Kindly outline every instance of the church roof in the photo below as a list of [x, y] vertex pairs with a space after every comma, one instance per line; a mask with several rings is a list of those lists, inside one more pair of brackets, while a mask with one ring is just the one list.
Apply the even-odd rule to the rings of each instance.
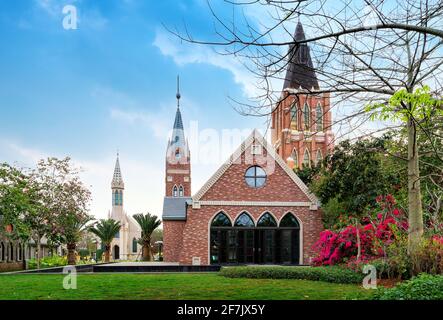
[[319, 201], [315, 195], [311, 193], [306, 185], [275, 151], [273, 147], [269, 145], [266, 139], [255, 129], [251, 134], [230, 157], [214, 174], [192, 198], [193, 203], [199, 201], [223, 175], [241, 156], [253, 143], [258, 143], [266, 149], [268, 155], [272, 157], [275, 161], [286, 173], [313, 204], [320, 205]]
[[[289, 60], [286, 74], [283, 89], [290, 88], [297, 89], [301, 87], [308, 90], [319, 89], [318, 81], [312, 61], [309, 47], [305, 42], [297, 45], [292, 44], [289, 49], [288, 56]], [[295, 32], [293, 37], [295, 41], [301, 41], [306, 39], [302, 24], [298, 22]]]
[[165, 197], [164, 199], [162, 219], [165, 220], [186, 220], [186, 203], [190, 204], [192, 199], [191, 197]]
[[117, 157], [114, 171], [112, 183], [112, 188], [124, 188], [124, 184], [121, 172], [119, 160], [119, 155], [117, 155]]

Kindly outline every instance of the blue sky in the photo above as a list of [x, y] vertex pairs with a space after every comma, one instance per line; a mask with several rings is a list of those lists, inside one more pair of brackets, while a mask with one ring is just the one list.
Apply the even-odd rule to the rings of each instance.
[[[110, 183], [117, 150], [120, 149], [122, 172], [126, 184], [125, 207], [129, 214], [149, 211], [160, 216], [164, 192], [164, 161], [167, 137], [173, 123], [176, 105], [175, 96], [177, 73], [181, 76], [182, 111], [188, 135], [191, 126], [198, 124], [199, 130], [212, 129], [206, 132], [208, 137], [215, 133], [222, 134], [222, 129], [240, 129], [265, 128], [265, 119], [241, 116], [232, 109], [227, 97], [242, 99], [252, 94], [254, 79], [235, 59], [218, 55], [209, 48], [181, 43], [163, 28], [163, 24], [172, 27], [186, 22], [193, 34], [203, 37], [213, 37], [212, 20], [205, 0], [164, 0], [160, 1], [126, 0], [22, 0], [18, 1], [0, 0], [0, 108], [1, 114], [0, 137], [0, 162], [5, 161], [23, 166], [32, 166], [39, 159], [46, 156], [71, 157], [75, 163], [84, 169], [83, 178], [93, 192], [91, 213], [97, 217], [105, 217], [111, 205]], [[224, 150], [216, 157], [218, 161], [206, 163], [203, 155], [193, 155], [193, 193], [196, 193], [231, 150]], [[64, 30], [62, 7], [72, 3], [78, 10], [78, 30]], [[218, 12], [229, 14], [229, 8], [225, 6]]]

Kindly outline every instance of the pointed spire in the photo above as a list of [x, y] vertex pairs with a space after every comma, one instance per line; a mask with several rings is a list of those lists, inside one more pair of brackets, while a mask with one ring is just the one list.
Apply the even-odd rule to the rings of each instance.
[[[288, 57], [289, 61], [283, 89], [290, 88], [297, 88], [301, 87], [306, 90], [319, 89], [318, 81], [312, 61], [309, 46], [305, 43], [301, 43], [296, 46], [295, 44], [291, 45], [289, 50]], [[306, 39], [303, 27], [299, 19], [293, 38], [295, 42], [302, 41]]]
[[176, 95], [177, 101], [177, 108], [173, 127], [172, 136], [168, 143], [169, 146], [168, 151], [168, 157], [176, 153], [177, 149], [185, 155], [187, 155], [188, 151], [187, 144], [184, 133], [184, 127], [180, 107], [180, 101], [181, 97], [180, 88], [180, 79], [177, 75], [177, 91]]
[[180, 82], [179, 75], [177, 75], [177, 92], [176, 96], [177, 100], [177, 108], [181, 107], [180, 106], [180, 100], [181, 96], [180, 91]]
[[180, 80], [178, 75], [177, 77], [177, 92], [176, 96], [177, 100], [177, 108], [176, 115], [174, 123], [173, 129], [179, 129], [183, 130], [184, 129], [183, 124], [180, 108], [180, 101], [181, 97], [180, 90]]
[[124, 183], [122, 177], [120, 166], [119, 157], [119, 152], [117, 152], [117, 157], [114, 171], [112, 183], [112, 188], [119, 188], [123, 189], [124, 187]]

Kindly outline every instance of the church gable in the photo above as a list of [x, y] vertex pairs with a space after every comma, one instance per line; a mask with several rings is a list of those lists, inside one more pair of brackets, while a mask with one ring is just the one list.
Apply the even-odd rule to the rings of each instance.
[[214, 175], [200, 191], [194, 197], [194, 201], [244, 201], [267, 202], [301, 202], [318, 203], [317, 199], [308, 190], [306, 186], [273, 150], [267, 143], [265, 139], [255, 130], [251, 135], [219, 170]]

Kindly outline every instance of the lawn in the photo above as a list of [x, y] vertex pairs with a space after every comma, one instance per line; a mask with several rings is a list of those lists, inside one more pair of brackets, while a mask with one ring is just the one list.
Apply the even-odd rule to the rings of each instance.
[[296, 300], [335, 299], [364, 299], [369, 297], [371, 293], [359, 286], [347, 284], [335, 284], [322, 282], [299, 280], [245, 279], [229, 279], [216, 274], [83, 274], [78, 276], [77, 290], [64, 290], [62, 285], [63, 281], [63, 275], [0, 275], [0, 300], [39, 300], [68, 300], [72, 299], [83, 300], [155, 299], [174, 300], [186, 299], [193, 300], [204, 299], [213, 300], [262, 299]]

